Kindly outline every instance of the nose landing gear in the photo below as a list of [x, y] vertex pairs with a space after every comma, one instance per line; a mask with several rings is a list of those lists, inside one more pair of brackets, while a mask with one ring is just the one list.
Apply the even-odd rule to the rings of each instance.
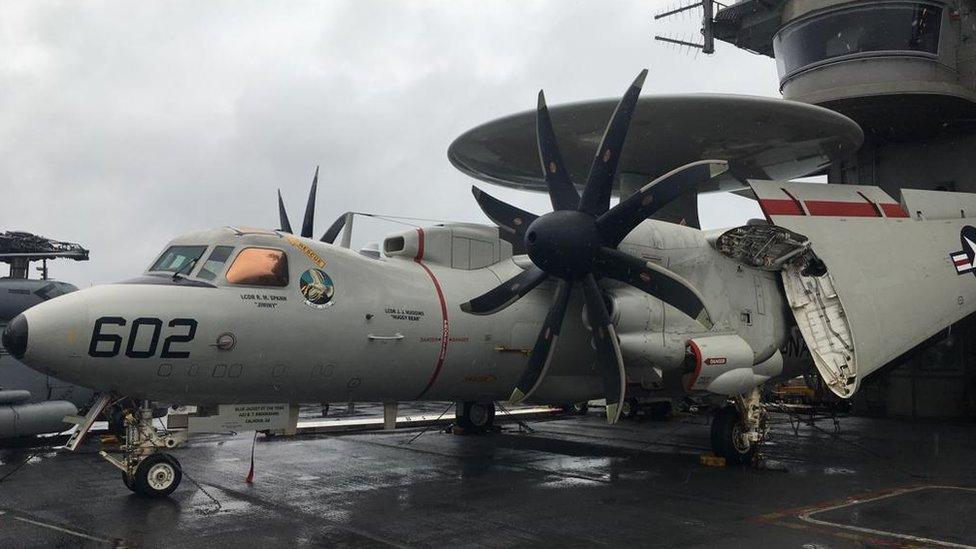
[[[172, 449], [186, 441], [188, 434], [186, 430], [158, 431], [153, 424], [153, 407], [149, 401], [143, 401], [136, 409], [133, 402], [127, 399], [116, 399], [113, 404], [122, 407], [120, 413], [113, 413], [117, 427], [122, 432], [121, 443], [115, 453], [102, 450], [98, 454], [122, 471], [122, 480], [126, 487], [138, 494], [153, 498], [169, 496], [179, 485], [182, 478], [182, 468], [177, 458], [160, 450]], [[75, 451], [99, 415], [109, 406], [113, 396], [107, 394], [100, 397], [96, 404], [91, 407], [85, 417], [73, 417], [65, 419], [78, 425], [78, 429], [69, 440], [64, 448]]]
[[138, 494], [150, 497], [166, 497], [180, 485], [182, 477], [182, 468], [178, 460], [170, 454], [160, 452], [161, 449], [171, 449], [186, 441], [187, 435], [185, 430], [170, 432], [159, 432], [153, 425], [153, 409], [149, 401], [143, 401], [137, 410], [127, 409], [121, 413], [125, 429], [124, 441], [119, 448], [121, 456], [102, 450], [99, 454], [122, 471], [123, 482], [127, 488]]

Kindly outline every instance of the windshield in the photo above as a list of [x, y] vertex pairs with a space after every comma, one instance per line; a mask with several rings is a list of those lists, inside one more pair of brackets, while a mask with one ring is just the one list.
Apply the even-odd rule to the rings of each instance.
[[190, 263], [199, 259], [208, 246], [197, 245], [195, 246], [185, 245], [170, 246], [152, 266], [148, 271], [165, 272], [182, 272]]
[[214, 280], [221, 270], [233, 250], [233, 246], [216, 246], [210, 254], [208, 258], [196, 277], [206, 280]]

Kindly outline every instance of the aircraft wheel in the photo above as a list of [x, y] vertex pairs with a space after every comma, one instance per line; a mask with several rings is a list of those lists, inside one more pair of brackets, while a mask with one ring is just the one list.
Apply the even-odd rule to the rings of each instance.
[[465, 401], [456, 404], [456, 424], [467, 433], [482, 433], [488, 430], [493, 424], [495, 413], [495, 407], [494, 402]]
[[145, 496], [155, 498], [165, 497], [172, 493], [180, 484], [182, 477], [182, 468], [177, 459], [171, 455], [163, 453], [156, 453], [148, 456], [139, 463], [133, 479], [134, 491]]
[[735, 407], [730, 405], [718, 410], [713, 417], [711, 427], [711, 440], [713, 451], [718, 455], [726, 459], [726, 463], [739, 464], [747, 464], [751, 463], [756, 453], [756, 444], [748, 439], [738, 411]]
[[133, 477], [127, 473], [123, 472], [122, 475], [122, 480], [125, 486], [131, 491], [136, 492], [136, 490]]
[[626, 419], [631, 419], [636, 417], [640, 408], [640, 403], [637, 398], [632, 397], [630, 398], [626, 398], [623, 402], [620, 417]]

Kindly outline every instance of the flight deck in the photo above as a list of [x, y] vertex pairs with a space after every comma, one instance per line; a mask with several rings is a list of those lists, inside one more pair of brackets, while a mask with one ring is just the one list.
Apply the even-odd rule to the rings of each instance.
[[[148, 499], [131, 493], [120, 484], [118, 471], [103, 465], [94, 436], [76, 454], [26, 448], [0, 451], [0, 546], [230, 547], [251, 546], [407, 547], [642, 546], [675, 547], [862, 547], [975, 546], [976, 477], [971, 458], [976, 447], [973, 424], [845, 417], [836, 425], [829, 418], [794, 429], [785, 415], [775, 414], [762, 468], [704, 466], [709, 428], [706, 416], [678, 415], [669, 421], [634, 420], [607, 427], [601, 413], [580, 416], [535, 415], [521, 425], [499, 413], [500, 431], [484, 435], [458, 436], [437, 425], [384, 431], [302, 434], [292, 437], [256, 437], [253, 483], [247, 484], [253, 433], [197, 436], [174, 453], [190, 476], [170, 498]], [[439, 415], [447, 404], [426, 403], [411, 411], [417, 415]], [[364, 418], [381, 414], [380, 405], [357, 405], [354, 416]]]

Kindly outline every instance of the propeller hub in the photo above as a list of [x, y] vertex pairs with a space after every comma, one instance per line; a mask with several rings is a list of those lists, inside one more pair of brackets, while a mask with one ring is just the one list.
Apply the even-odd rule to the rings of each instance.
[[525, 234], [525, 242], [528, 254], [534, 264], [549, 274], [568, 280], [578, 279], [590, 272], [596, 254], [603, 244], [594, 216], [574, 210], [560, 210], [539, 217], [528, 228]]

